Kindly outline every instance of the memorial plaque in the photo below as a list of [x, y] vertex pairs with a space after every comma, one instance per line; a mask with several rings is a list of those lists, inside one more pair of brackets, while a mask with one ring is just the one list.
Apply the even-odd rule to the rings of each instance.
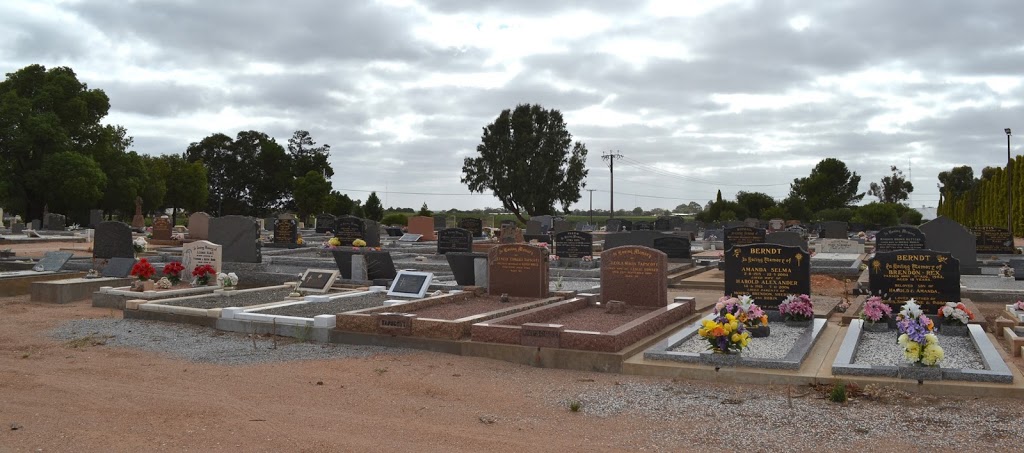
[[127, 278], [130, 274], [131, 270], [138, 261], [134, 258], [127, 258], [115, 257], [108, 260], [101, 273], [101, 277]]
[[211, 265], [218, 273], [222, 270], [222, 253], [223, 247], [217, 244], [204, 240], [200, 240], [186, 243], [182, 245], [182, 251], [183, 279], [191, 278], [191, 274], [195, 267], [207, 264]]
[[532, 297], [541, 298], [548, 297], [549, 285], [547, 255], [544, 249], [526, 244], [501, 244], [491, 249], [488, 254], [488, 292], [492, 295], [507, 294], [514, 297]]
[[474, 237], [483, 237], [483, 225], [481, 219], [477, 218], [464, 218], [460, 220], [458, 227], [470, 231]]
[[926, 241], [925, 234], [918, 228], [914, 226], [894, 226], [884, 228], [877, 232], [875, 239], [875, 252], [887, 252], [901, 250], [914, 250], [926, 248]]
[[351, 246], [354, 240], [359, 239], [365, 240], [364, 235], [365, 227], [363, 219], [353, 216], [341, 216], [336, 218], [333, 231], [334, 235], [341, 242], [341, 246]]
[[613, 300], [623, 301], [630, 305], [659, 308], [667, 306], [667, 258], [664, 253], [652, 248], [640, 246], [624, 246], [605, 251], [601, 254], [601, 302], [606, 303]]
[[725, 253], [725, 294], [732, 296], [751, 295], [760, 307], [774, 310], [788, 295], [810, 294], [810, 260], [807, 252], [799, 247], [785, 246], [762, 243], [736, 246]]
[[914, 298], [928, 314], [934, 314], [947, 302], [960, 302], [960, 262], [949, 253], [923, 249], [876, 253], [869, 263], [869, 285], [870, 293], [881, 297], [896, 309], [909, 299]]
[[685, 237], [669, 236], [657, 238], [653, 240], [653, 248], [666, 254], [668, 259], [691, 259], [691, 241]]
[[71, 252], [57, 251], [50, 251], [45, 253], [43, 257], [33, 268], [39, 268], [43, 271], [60, 271], [73, 255]]
[[333, 283], [339, 275], [339, 271], [335, 270], [321, 269], [307, 269], [301, 278], [298, 288], [301, 292], [314, 293], [326, 293], [332, 287]]
[[406, 233], [401, 236], [398, 240], [400, 242], [417, 242], [422, 238], [422, 234], [416, 234]]
[[816, 246], [816, 253], [859, 254], [864, 253], [864, 245], [861, 243], [853, 240], [841, 239], [820, 239]]
[[155, 240], [168, 241], [172, 239], [172, 226], [169, 217], [165, 216], [161, 216], [154, 219], [152, 225], [152, 238]]
[[742, 226], [738, 226], [725, 229], [724, 232], [723, 245], [726, 251], [735, 246], [745, 245], [765, 242], [766, 233], [764, 229]]
[[473, 241], [472, 234], [469, 230], [458, 228], [447, 228], [437, 232], [437, 254], [444, 254], [450, 252], [472, 252]]
[[403, 270], [396, 275], [392, 284], [387, 293], [388, 296], [394, 296], [418, 298], [424, 297], [434, 275], [428, 272], [416, 272]]
[[298, 223], [296, 219], [292, 218], [279, 218], [275, 220], [273, 242], [278, 245], [293, 245], [297, 243], [298, 233]]
[[555, 244], [555, 255], [561, 258], [580, 258], [593, 255], [593, 243], [592, 234], [580, 231], [567, 231], [555, 234], [554, 240]]
[[976, 237], [976, 252], [987, 254], [1015, 254], [1015, 249], [1012, 237], [1007, 229], [993, 226], [978, 226], [970, 228]]

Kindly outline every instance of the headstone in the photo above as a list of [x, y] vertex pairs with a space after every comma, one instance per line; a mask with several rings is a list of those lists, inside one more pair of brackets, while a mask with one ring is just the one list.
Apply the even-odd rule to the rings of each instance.
[[783, 231], [778, 231], [772, 232], [766, 234], [764, 242], [770, 244], [801, 247], [804, 251], [808, 250], [808, 246], [807, 242], [799, 233]]
[[288, 214], [284, 214], [275, 219], [273, 234], [273, 243], [276, 245], [288, 246], [297, 244], [298, 234], [298, 222], [294, 215]]
[[446, 259], [452, 271], [456, 283], [461, 286], [469, 286], [476, 285], [475, 267], [474, 266], [475, 260], [480, 259], [486, 260], [488, 255], [483, 253], [463, 252], [450, 252], [445, 254]]
[[53, 272], [60, 271], [73, 255], [71, 252], [57, 251], [49, 251], [44, 254], [44, 257], [32, 268], [44, 271], [51, 271]]
[[864, 253], [864, 245], [858, 241], [845, 239], [820, 239], [816, 245], [816, 253], [823, 253], [846, 254], [860, 254]]
[[633, 231], [633, 222], [629, 220], [625, 219], [621, 219], [623, 220], [620, 220], [621, 224], [621, 229], [624, 231]]
[[548, 297], [549, 285], [547, 255], [544, 249], [526, 244], [502, 244], [490, 249], [488, 253], [488, 290], [491, 295], [507, 294], [514, 297], [530, 297], [541, 298]]
[[893, 226], [880, 229], [875, 236], [875, 252], [887, 252], [899, 250], [926, 249], [926, 239], [925, 235], [918, 227], [912, 226]]
[[477, 218], [464, 218], [459, 221], [458, 227], [470, 231], [474, 237], [483, 237], [483, 227], [481, 219]]
[[143, 230], [145, 227], [145, 219], [142, 214], [142, 203], [143, 201], [141, 197], [137, 196], [135, 200], [135, 213], [132, 220], [131, 227], [133, 229], [139, 231]]
[[262, 219], [261, 228], [268, 231], [272, 231], [274, 225], [277, 219], [274, 217], [268, 217]]
[[799, 247], [794, 247], [760, 243], [760, 244], [737, 245], [725, 253], [725, 294], [733, 296], [750, 295], [761, 308], [774, 309], [789, 295], [810, 294], [810, 260], [807, 252]]
[[773, 231], [782, 231], [785, 227], [785, 223], [783, 219], [769, 219], [769, 229]]
[[[389, 251], [339, 249], [331, 251], [342, 278], [358, 280], [390, 279], [395, 277], [396, 271]], [[353, 257], [362, 262], [363, 268], [358, 270], [352, 267]]]
[[438, 215], [433, 217], [434, 225], [434, 230], [437, 231], [447, 228], [447, 222], [446, 218], [442, 215]]
[[666, 254], [668, 260], [687, 260], [692, 258], [691, 251], [691, 241], [687, 238], [673, 235], [657, 238], [653, 240], [653, 248]]
[[864, 231], [867, 229], [865, 224], [859, 223], [850, 223], [849, 226], [849, 231], [858, 232]]
[[161, 216], [154, 219], [152, 223], [152, 237], [154, 240], [169, 241], [172, 237], [172, 226], [168, 216]]
[[219, 273], [222, 269], [223, 255], [223, 247], [215, 243], [205, 240], [199, 240], [182, 244], [182, 255], [183, 277], [191, 276], [191, 272], [198, 266], [209, 264]]
[[210, 215], [204, 212], [198, 212], [190, 215], [188, 219], [188, 235], [190, 239], [201, 240], [209, 239], [209, 233]]
[[88, 228], [94, 228], [103, 221], [103, 216], [104, 212], [100, 209], [91, 209], [89, 212], [89, 221]]
[[671, 218], [667, 217], [658, 217], [654, 222], [653, 226], [655, 230], [660, 231], [672, 231], [673, 229], [672, 225]]
[[449, 252], [472, 252], [473, 240], [471, 231], [460, 228], [447, 228], [437, 232], [437, 254], [445, 254]]
[[239, 262], [258, 263], [262, 261], [259, 227], [254, 218], [244, 216], [230, 215], [211, 219], [210, 226], [210, 242], [221, 245], [223, 260], [229, 262]]
[[387, 235], [392, 238], [399, 237], [403, 236], [404, 234], [401, 227], [386, 227], [385, 230]]
[[605, 236], [603, 250], [609, 250], [618, 247], [632, 245], [636, 246], [653, 247], [653, 243], [655, 239], [668, 236], [666, 234], [651, 230], [641, 230], [614, 234]]
[[1015, 254], [1015, 249], [1012, 237], [1007, 229], [993, 226], [978, 226], [970, 228], [972, 232], [976, 237], [976, 252], [983, 254]]
[[131, 270], [134, 266], [137, 260], [134, 258], [128, 258], [116, 257], [109, 259], [103, 268], [101, 274], [102, 277], [127, 278], [130, 274]]
[[667, 274], [668, 260], [664, 253], [653, 248], [638, 246], [624, 246], [603, 252], [601, 256], [600, 284], [602, 304], [614, 300], [625, 301], [628, 305], [659, 308], [668, 306], [667, 289]]
[[542, 215], [540, 216], [532, 216], [529, 220], [535, 220], [541, 223], [541, 234], [545, 234], [551, 230], [553, 225], [553, 216], [549, 215]]
[[25, 224], [20, 222], [12, 222], [11, 229], [12, 234], [18, 234], [22, 233], [25, 229]]
[[381, 245], [380, 236], [380, 227], [378, 222], [368, 219], [363, 219], [364, 227], [363, 239], [366, 243], [368, 247], [378, 247]]
[[379, 251], [367, 250], [362, 253], [366, 256], [367, 275], [369, 280], [384, 279], [390, 279], [395, 278], [397, 272], [393, 260], [389, 251]]
[[307, 269], [301, 277], [299, 284], [297, 289], [304, 292], [311, 293], [325, 293], [330, 290], [334, 282], [339, 275], [339, 271], [326, 269]]
[[760, 224], [760, 220], [755, 218], [746, 218], [743, 222], [744, 226], [750, 227], [753, 228], [759, 228]]
[[615, 219], [611, 219], [606, 222], [606, 232], [618, 232], [622, 230], [622, 224], [621, 220]]
[[134, 259], [135, 253], [131, 229], [126, 223], [115, 221], [104, 221], [96, 226], [94, 235], [93, 252], [93, 257], [102, 259], [119, 258], [130, 258]]
[[316, 233], [323, 234], [333, 229], [335, 220], [335, 216], [331, 214], [327, 213], [322, 213], [315, 216], [314, 230]]
[[539, 221], [530, 219], [532, 220], [527, 221], [525, 234], [530, 235], [538, 235], [543, 234], [543, 225]]
[[1024, 259], [1009, 259], [1008, 262], [1009, 266], [1013, 269], [1014, 273], [1014, 280], [1019, 281], [1024, 280]]
[[42, 222], [37, 219], [35, 219], [31, 221], [31, 229], [37, 231], [41, 230], [41, 226]]
[[553, 226], [553, 234], [556, 235], [561, 232], [572, 231], [574, 230], [574, 226], [571, 222], [564, 220], [555, 220]]
[[423, 298], [433, 278], [433, 274], [428, 272], [421, 272], [407, 271], [403, 270], [394, 277], [394, 280], [387, 293], [388, 296], [392, 296], [416, 298]]
[[499, 242], [504, 243], [520, 243], [525, 241], [521, 230], [514, 223], [510, 224], [506, 224], [502, 223], [499, 238]]
[[819, 238], [838, 239], [848, 239], [849, 237], [848, 233], [849, 227], [848, 222], [834, 221], [825, 221], [820, 224]]
[[334, 235], [341, 242], [341, 246], [351, 246], [353, 241], [357, 239], [367, 240], [364, 238], [365, 230], [365, 225], [361, 218], [346, 215], [336, 218], [333, 230]]
[[711, 240], [720, 241], [724, 240], [724, 230], [720, 229], [706, 229], [704, 231], [703, 240]]
[[414, 216], [409, 218], [407, 232], [411, 234], [416, 234], [421, 235], [421, 241], [436, 241], [435, 226], [435, 219], [437, 218], [422, 216]]
[[973, 275], [979, 273], [980, 269], [977, 263], [976, 239], [972, 233], [956, 221], [944, 216], [938, 216], [937, 218], [921, 225], [920, 230], [926, 235], [926, 248], [930, 250], [950, 252], [959, 262], [961, 274]]
[[927, 313], [934, 314], [947, 302], [960, 302], [960, 263], [951, 253], [931, 250], [919, 249], [876, 253], [869, 263], [869, 287], [870, 293], [881, 297], [888, 303], [898, 307], [913, 297]]
[[554, 238], [555, 246], [555, 255], [561, 258], [571, 258], [575, 259], [593, 255], [593, 243], [592, 234], [580, 231], [566, 231], [555, 234]]
[[724, 229], [723, 246], [726, 251], [735, 246], [759, 243], [764, 243], [766, 238], [765, 230], [761, 229], [744, 226], [738, 226]]
[[655, 230], [653, 222], [643, 221], [635, 221], [633, 225], [632, 231], [651, 231]]
[[722, 226], [723, 229], [745, 226], [744, 222], [742, 221], [734, 220], [732, 221], [726, 221]]
[[48, 213], [44, 218], [44, 229], [52, 231], [63, 231], [66, 227], [66, 219], [64, 215], [52, 213]]
[[686, 222], [682, 217], [676, 216], [670, 216], [669, 219], [669, 225], [672, 230], [676, 230], [677, 229], [682, 230], [697, 231], [700, 229], [695, 222]]

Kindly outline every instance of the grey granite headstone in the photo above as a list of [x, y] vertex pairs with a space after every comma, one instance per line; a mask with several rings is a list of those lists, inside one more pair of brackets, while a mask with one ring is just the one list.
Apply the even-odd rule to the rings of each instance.
[[553, 227], [553, 234], [556, 235], [561, 232], [574, 231], [574, 226], [571, 222], [564, 220], [555, 220]]
[[606, 223], [606, 232], [618, 232], [622, 230], [622, 222], [617, 219], [609, 219]]
[[321, 213], [316, 216], [315, 227], [315, 232], [322, 234], [332, 230], [334, 226], [335, 216], [328, 213]]
[[532, 216], [529, 220], [535, 220], [541, 223], [541, 232], [546, 233], [552, 229], [553, 223], [553, 216], [549, 215], [542, 215], [540, 216]]
[[11, 226], [11, 230], [12, 234], [18, 234], [22, 233], [25, 229], [25, 224], [20, 222], [13, 222]]
[[367, 265], [367, 261], [366, 256], [359, 254], [353, 254], [350, 258], [350, 273], [347, 277], [343, 275], [343, 278], [347, 278], [351, 280], [360, 281], [366, 281], [370, 280]]
[[935, 219], [921, 225], [920, 230], [925, 234], [928, 250], [942, 251], [951, 253], [953, 257], [959, 260], [961, 274], [975, 275], [981, 272], [977, 263], [976, 240], [975, 236], [961, 224], [945, 216], [940, 216]]
[[487, 257], [478, 257], [473, 259], [474, 281], [475, 286], [486, 288], [488, 287], [488, 275], [489, 269]]
[[211, 219], [209, 233], [211, 242], [222, 246], [222, 259], [226, 262], [258, 263], [262, 262], [259, 226], [254, 218], [244, 216], [230, 215]]
[[385, 279], [392, 279], [396, 277], [397, 273], [391, 254], [387, 251], [368, 251], [363, 252], [366, 259], [368, 280]]
[[801, 247], [804, 251], [808, 251], [808, 244], [806, 240], [802, 238], [800, 234], [795, 232], [780, 231], [776, 231], [765, 234], [765, 243], [788, 246], [794, 246]]
[[442, 214], [438, 214], [433, 217], [434, 225], [434, 230], [441, 230], [447, 228], [447, 221], [446, 217]]
[[675, 259], [679, 260], [692, 259], [690, 239], [676, 236], [666, 236], [653, 239], [653, 248], [666, 254], [667, 258], [671, 260]]
[[31, 221], [31, 229], [37, 231], [41, 229], [42, 222], [40, 220], [36, 219]]
[[91, 209], [89, 212], [89, 221], [88, 228], [94, 228], [102, 222], [104, 213], [102, 209]]
[[136, 262], [136, 258], [128, 258], [117, 257], [109, 259], [102, 271], [100, 276], [105, 277], [126, 278], [130, 273], [132, 268]]
[[55, 251], [45, 252], [44, 257], [33, 267], [37, 268], [41, 267], [41, 271], [60, 271], [73, 255], [71, 252]]
[[135, 253], [132, 242], [133, 238], [130, 226], [122, 222], [116, 221], [105, 221], [99, 223], [95, 228], [93, 248], [93, 257], [102, 259], [119, 258], [130, 258], [134, 259]]
[[538, 235], [542, 234], [543, 226], [540, 221], [535, 220], [531, 220], [527, 221], [526, 226], [526, 230], [524, 234], [533, 235]]
[[825, 221], [820, 224], [819, 238], [840, 239], [848, 239], [849, 226], [847, 222], [835, 221]]
[[368, 219], [363, 219], [364, 227], [364, 240], [368, 247], [377, 247], [381, 246], [380, 230], [380, 226], [378, 222]]

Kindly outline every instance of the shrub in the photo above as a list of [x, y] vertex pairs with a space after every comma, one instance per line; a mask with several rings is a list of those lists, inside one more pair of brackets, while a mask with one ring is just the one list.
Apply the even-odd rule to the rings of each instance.
[[830, 395], [830, 400], [837, 403], [843, 403], [847, 401], [846, 383], [838, 382], [833, 385]]
[[408, 217], [402, 214], [393, 213], [384, 216], [381, 223], [385, 225], [399, 225], [406, 226], [408, 223]]

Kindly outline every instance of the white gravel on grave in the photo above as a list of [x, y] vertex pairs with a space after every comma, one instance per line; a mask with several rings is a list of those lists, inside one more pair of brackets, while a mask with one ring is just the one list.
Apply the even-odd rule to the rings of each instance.
[[341, 358], [359, 358], [382, 354], [404, 354], [409, 350], [397, 348], [336, 344], [304, 343], [288, 338], [278, 338], [277, 348], [273, 350], [273, 339], [263, 336], [257, 337], [255, 350], [251, 338], [245, 334], [226, 332], [198, 326], [132, 319], [81, 319], [68, 322], [49, 332], [52, 337], [67, 341], [89, 336], [104, 340], [107, 346], [128, 347], [169, 354], [195, 362], [235, 365]]
[[[799, 336], [812, 327], [790, 327], [780, 323], [771, 323], [770, 328], [770, 336], [762, 338], [752, 338], [748, 346], [741, 353], [741, 357], [748, 358], [782, 360], [792, 350]], [[709, 344], [707, 340], [695, 334], [670, 350], [674, 352], [693, 353], [707, 352]]]
[[[883, 366], [898, 366], [905, 363], [903, 350], [897, 342], [897, 336], [895, 331], [887, 332], [871, 332], [863, 331], [855, 353], [853, 363], [860, 365]], [[939, 365], [943, 368], [966, 369], [985, 369], [980, 356], [970, 337], [959, 337], [938, 335], [939, 344], [944, 350], [944, 359]]]

